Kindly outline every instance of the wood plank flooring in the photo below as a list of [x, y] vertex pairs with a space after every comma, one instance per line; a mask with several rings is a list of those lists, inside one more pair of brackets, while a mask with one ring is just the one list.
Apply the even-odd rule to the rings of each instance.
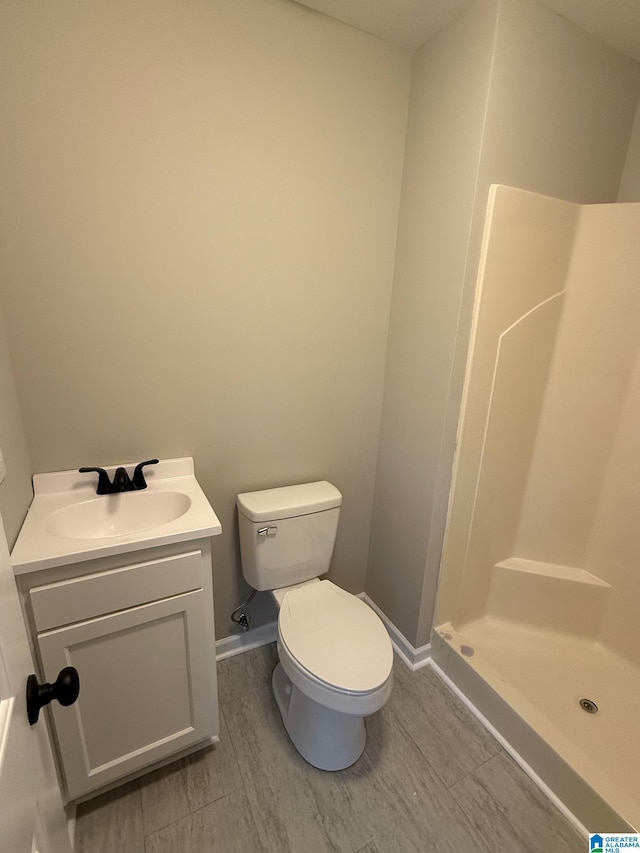
[[326, 773], [309, 766], [289, 743], [271, 693], [270, 676], [277, 659], [275, 647], [267, 646], [220, 662], [218, 672], [222, 724], [220, 743], [78, 807], [76, 853], [264, 853], [494, 853], [538, 853], [542, 849], [562, 853], [584, 853], [587, 844], [429, 668], [412, 673], [396, 660], [394, 693], [383, 710], [367, 720], [368, 740], [364, 755], [354, 766], [338, 773]]

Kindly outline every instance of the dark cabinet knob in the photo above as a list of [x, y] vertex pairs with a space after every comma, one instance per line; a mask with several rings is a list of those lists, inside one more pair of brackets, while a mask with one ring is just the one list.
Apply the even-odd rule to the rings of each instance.
[[37, 722], [40, 709], [54, 699], [64, 706], [68, 706], [74, 703], [78, 698], [80, 687], [79, 674], [73, 666], [62, 668], [55, 683], [47, 683], [39, 684], [35, 674], [30, 675], [27, 681], [26, 698], [28, 721], [32, 725]]

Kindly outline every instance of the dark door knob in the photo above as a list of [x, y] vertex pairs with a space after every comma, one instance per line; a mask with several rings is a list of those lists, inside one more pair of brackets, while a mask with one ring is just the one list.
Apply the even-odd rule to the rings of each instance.
[[80, 688], [79, 676], [77, 670], [70, 666], [62, 669], [54, 683], [47, 683], [39, 684], [35, 674], [30, 675], [27, 680], [26, 697], [28, 720], [31, 725], [35, 724], [38, 720], [40, 708], [48, 704], [54, 699], [64, 706], [69, 706], [77, 700]]

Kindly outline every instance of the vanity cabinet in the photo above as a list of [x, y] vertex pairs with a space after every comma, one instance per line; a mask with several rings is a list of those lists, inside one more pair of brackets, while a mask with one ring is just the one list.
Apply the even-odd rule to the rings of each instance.
[[20, 575], [18, 581], [40, 669], [40, 681], [54, 681], [62, 667], [75, 666], [80, 676], [80, 694], [75, 706], [63, 707], [54, 702], [47, 708], [67, 800], [74, 800], [171, 758], [219, 738], [210, 540], [202, 539]]

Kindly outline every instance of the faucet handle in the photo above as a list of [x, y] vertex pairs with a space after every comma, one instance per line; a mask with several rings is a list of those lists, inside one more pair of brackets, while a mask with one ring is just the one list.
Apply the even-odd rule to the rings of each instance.
[[147, 486], [142, 467], [153, 464], [158, 464], [159, 460], [157, 459], [150, 459], [152, 460], [143, 461], [136, 465], [132, 480], [134, 487], [137, 490], [145, 489]]
[[77, 470], [81, 473], [97, 472], [99, 475], [98, 484], [96, 493], [99, 495], [109, 494], [111, 490], [111, 482], [105, 469], [97, 467], [82, 467]]

